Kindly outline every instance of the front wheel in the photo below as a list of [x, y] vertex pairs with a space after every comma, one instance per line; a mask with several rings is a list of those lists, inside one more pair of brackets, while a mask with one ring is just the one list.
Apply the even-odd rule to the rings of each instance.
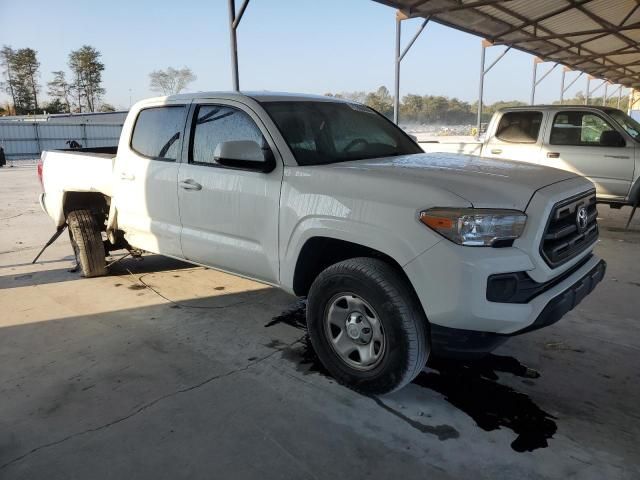
[[105, 251], [100, 228], [93, 214], [88, 210], [75, 210], [68, 213], [67, 220], [71, 242], [77, 262], [84, 277], [93, 277], [105, 275], [106, 273]]
[[320, 360], [327, 369], [339, 382], [365, 394], [385, 394], [401, 388], [413, 380], [425, 366], [430, 350], [426, 318], [408, 282], [396, 268], [381, 260], [363, 257], [346, 260], [329, 267], [315, 279], [308, 296], [307, 323], [312, 344]]

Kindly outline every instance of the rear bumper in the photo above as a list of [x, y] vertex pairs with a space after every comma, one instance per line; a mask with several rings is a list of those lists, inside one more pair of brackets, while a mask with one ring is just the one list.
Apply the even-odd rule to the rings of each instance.
[[504, 334], [446, 327], [432, 324], [431, 331], [432, 350], [435, 356], [455, 358], [468, 358], [479, 357], [495, 349], [511, 337], [549, 326], [557, 322], [567, 313], [577, 306], [595, 287], [604, 277], [606, 270], [606, 264], [605, 260], [600, 260], [592, 268], [569, 286], [549, 300], [547, 304], [529, 326], [508, 334]]

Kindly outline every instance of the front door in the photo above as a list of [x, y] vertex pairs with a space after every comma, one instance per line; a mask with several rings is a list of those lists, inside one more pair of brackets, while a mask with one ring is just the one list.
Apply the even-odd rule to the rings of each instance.
[[[258, 116], [246, 107], [231, 101], [194, 104], [190, 124], [190, 135], [191, 139], [186, 158], [181, 165], [178, 175], [178, 194], [182, 229], [181, 240], [184, 257], [188, 260], [271, 283], [277, 283], [279, 278], [278, 233], [279, 201], [283, 170], [278, 154]], [[276, 155], [276, 168], [267, 174], [251, 169], [231, 168], [220, 165], [214, 159], [214, 153], [220, 142], [250, 140], [263, 144], [267, 142]]]
[[[125, 237], [132, 246], [148, 251], [178, 257], [182, 256], [179, 236], [180, 224], [178, 208], [177, 178], [183, 131], [188, 107], [184, 105], [163, 105], [143, 109], [138, 113], [131, 138], [122, 139], [119, 146], [114, 174], [114, 185], [118, 227], [126, 232]], [[128, 131], [126, 124], [122, 131]]]
[[584, 110], [570, 110], [556, 113], [541, 158], [541, 164], [572, 171], [586, 177], [596, 185], [598, 199], [624, 199], [629, 191], [634, 168], [634, 143], [628, 140], [618, 146], [610, 146], [606, 140], [608, 135], [617, 130], [605, 117], [596, 112]]

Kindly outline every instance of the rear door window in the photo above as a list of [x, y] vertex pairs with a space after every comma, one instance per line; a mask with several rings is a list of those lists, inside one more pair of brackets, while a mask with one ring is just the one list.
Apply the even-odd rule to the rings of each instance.
[[556, 113], [550, 136], [550, 144], [557, 145], [586, 146], [599, 146], [604, 145], [601, 141], [603, 133], [615, 130], [608, 122], [598, 115], [587, 111], [568, 111]]
[[506, 142], [517, 143], [536, 143], [539, 134], [543, 116], [542, 112], [536, 112], [508, 112], [502, 115], [496, 131], [497, 138]]
[[168, 161], [176, 161], [180, 152], [181, 138], [185, 120], [186, 110], [185, 106], [164, 106], [144, 109], [138, 114], [131, 139], [131, 147], [135, 152], [152, 159]]

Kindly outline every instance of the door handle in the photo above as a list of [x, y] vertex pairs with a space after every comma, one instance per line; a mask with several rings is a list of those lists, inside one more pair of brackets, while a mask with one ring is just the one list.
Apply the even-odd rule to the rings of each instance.
[[133, 181], [135, 178], [135, 176], [131, 174], [125, 172], [121, 172], [120, 175], [120, 179], [122, 180], [129, 181]]
[[630, 159], [630, 157], [629, 156], [619, 155], [604, 155], [605, 158], [623, 159]]
[[198, 191], [202, 189], [202, 185], [198, 183], [191, 179], [186, 179], [188, 180], [180, 181], [179, 183], [180, 187], [186, 190], [189, 190]]
[[560, 156], [559, 152], [549, 152], [546, 154], [547, 158], [559, 158]]
[[491, 149], [491, 153], [494, 154], [501, 154], [502, 152], [502, 150], [500, 149]]

